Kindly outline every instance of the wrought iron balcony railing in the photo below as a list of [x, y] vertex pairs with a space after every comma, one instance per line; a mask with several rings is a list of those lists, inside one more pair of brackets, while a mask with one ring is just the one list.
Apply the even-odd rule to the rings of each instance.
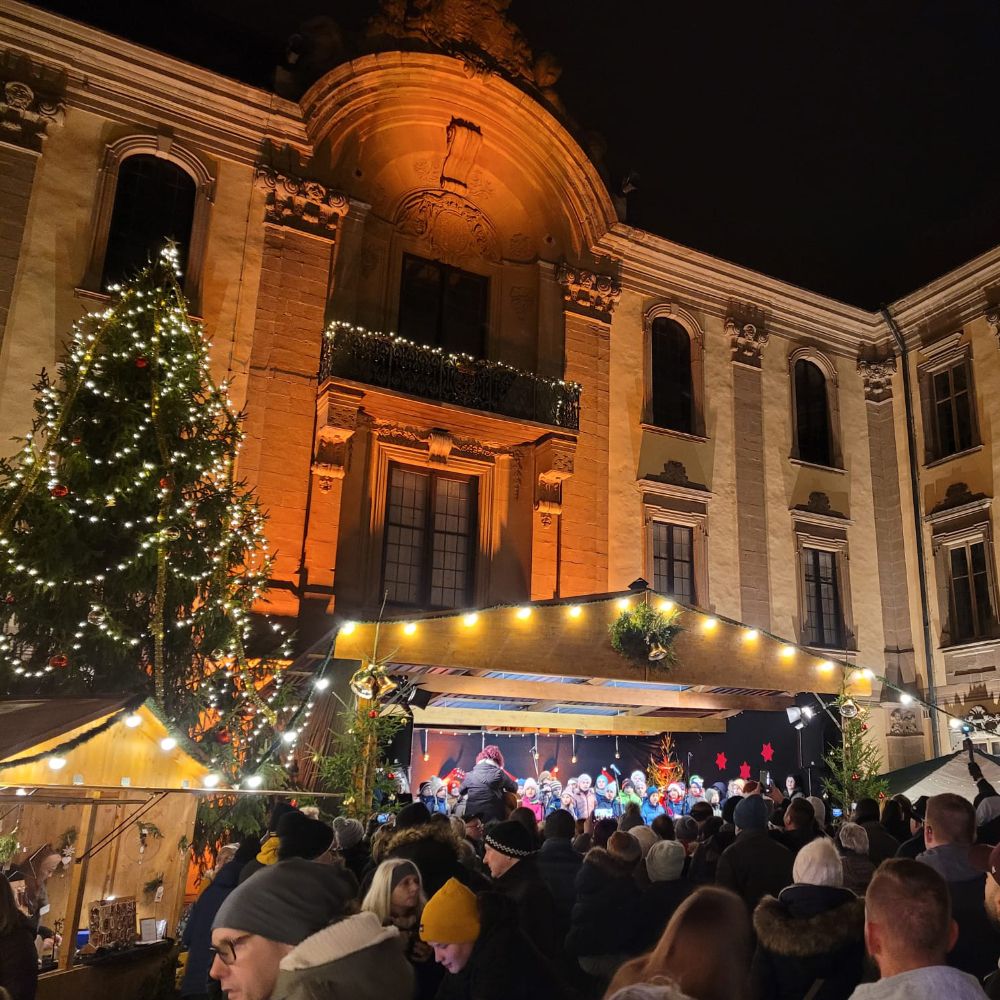
[[575, 383], [547, 379], [494, 362], [477, 360], [467, 356], [448, 354], [398, 338], [340, 325], [328, 331], [323, 340], [319, 374], [320, 385], [331, 376], [409, 394], [436, 401], [578, 431], [581, 387]]

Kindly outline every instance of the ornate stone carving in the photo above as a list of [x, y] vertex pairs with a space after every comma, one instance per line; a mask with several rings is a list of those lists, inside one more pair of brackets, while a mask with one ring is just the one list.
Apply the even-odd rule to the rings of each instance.
[[846, 515], [841, 512], [832, 509], [830, 498], [826, 493], [818, 491], [814, 491], [809, 494], [808, 503], [796, 505], [793, 509], [800, 512], [816, 514], [829, 517], [846, 519]]
[[413, 165], [414, 173], [418, 181], [425, 186], [435, 186], [440, 183], [440, 178], [441, 170], [428, 158], [424, 157], [415, 161]]
[[518, 232], [513, 234], [509, 239], [508, 248], [508, 256], [512, 259], [520, 261], [530, 260], [535, 257], [535, 248], [534, 241], [530, 235]]
[[573, 475], [576, 439], [547, 435], [536, 444], [535, 453], [536, 491], [534, 509], [540, 513], [543, 527], [549, 527], [553, 515], [562, 514], [562, 482]]
[[1000, 340], [1000, 305], [991, 305], [987, 310], [985, 314], [985, 318], [987, 322], [992, 328], [995, 336]]
[[[379, 438], [390, 443], [417, 448], [426, 446], [428, 450], [429, 460], [433, 460], [432, 452], [435, 447], [439, 449], [445, 447], [445, 442], [439, 439], [446, 436], [450, 444], [448, 458], [453, 454], [485, 460], [493, 460], [499, 455], [517, 456], [516, 450], [493, 442], [485, 442], [455, 437], [445, 430], [439, 429], [426, 430], [383, 420], [374, 419], [365, 422]], [[432, 443], [435, 437], [439, 438], [437, 444]]]
[[534, 83], [532, 51], [520, 30], [505, 15], [511, 0], [383, 0], [380, 11], [369, 21], [368, 36], [373, 39], [383, 36], [398, 39], [413, 39], [463, 61], [469, 75], [487, 75], [495, 72], [519, 81]]
[[963, 482], [957, 482], [951, 484], [947, 487], [945, 497], [932, 509], [931, 514], [938, 514], [984, 500], [987, 498], [985, 493], [972, 494], [967, 484]]
[[890, 715], [890, 725], [889, 736], [905, 736], [916, 735], [920, 733], [919, 721], [915, 710], [904, 708], [894, 708]]
[[731, 310], [725, 321], [725, 332], [731, 338], [732, 362], [759, 369], [761, 366], [761, 356], [763, 347], [768, 343], [769, 335], [764, 327], [764, 317], [762, 309], [746, 304]]
[[319, 477], [319, 488], [325, 492], [331, 488], [333, 480], [343, 479], [349, 465], [351, 441], [358, 427], [360, 403], [364, 394], [358, 391], [339, 388], [326, 390], [319, 396], [315, 454], [311, 469], [312, 474]]
[[534, 289], [526, 286], [512, 286], [509, 291], [509, 296], [514, 313], [519, 322], [524, 323], [528, 322], [535, 310], [536, 299]]
[[891, 376], [897, 371], [897, 361], [895, 356], [891, 354], [885, 358], [878, 360], [871, 360], [859, 359], [857, 367], [858, 374], [863, 378], [865, 397], [868, 402], [882, 402], [892, 398]]
[[682, 487], [688, 489], [707, 491], [707, 487], [703, 484], [690, 481], [686, 472], [686, 468], [682, 462], [672, 460], [664, 463], [663, 472], [646, 476], [646, 480], [672, 486]]
[[459, 195], [448, 191], [422, 191], [411, 196], [404, 201], [397, 215], [396, 223], [401, 232], [427, 241], [433, 255], [449, 262], [458, 262], [471, 255], [495, 262], [500, 260], [499, 243], [494, 228], [478, 208]]
[[564, 287], [564, 298], [566, 302], [610, 318], [621, 296], [621, 286], [614, 278], [583, 269], [577, 269], [564, 264], [557, 269], [556, 280]]
[[268, 192], [265, 214], [266, 221], [333, 239], [340, 218], [348, 212], [349, 202], [345, 195], [326, 185], [283, 171], [268, 163], [260, 163], [257, 168], [256, 178], [258, 186]]
[[359, 257], [359, 271], [363, 279], [368, 279], [378, 265], [381, 258], [381, 251], [371, 240], [365, 240], [362, 245]]
[[478, 152], [482, 144], [482, 133], [478, 126], [462, 119], [453, 118], [446, 129], [447, 149], [440, 177], [440, 186], [446, 190], [463, 194], [469, 189], [469, 178]]
[[449, 432], [436, 428], [430, 430], [428, 441], [429, 461], [435, 464], [446, 465], [455, 443], [453, 438]]
[[36, 93], [27, 83], [17, 79], [11, 79], [3, 83], [2, 97], [0, 101], [0, 142], [8, 143], [36, 153], [40, 153], [50, 124], [61, 124], [65, 114], [65, 105], [53, 98]]

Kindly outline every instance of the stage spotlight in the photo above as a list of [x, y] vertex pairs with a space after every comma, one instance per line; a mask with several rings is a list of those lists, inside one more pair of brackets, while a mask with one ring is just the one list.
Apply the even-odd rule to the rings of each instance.
[[786, 714], [789, 722], [795, 729], [800, 730], [804, 729], [813, 715], [812, 709], [807, 706], [804, 707], [792, 706], [786, 708]]

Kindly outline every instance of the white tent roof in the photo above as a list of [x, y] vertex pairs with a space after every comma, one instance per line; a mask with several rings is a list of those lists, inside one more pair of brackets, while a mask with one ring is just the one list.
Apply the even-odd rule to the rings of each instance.
[[[922, 796], [932, 796], [948, 792], [956, 793], [973, 802], [978, 792], [977, 784], [970, 776], [968, 770], [968, 756], [964, 750], [892, 772], [886, 775], [892, 794], [904, 794], [912, 801]], [[1000, 763], [991, 756], [976, 750], [975, 756], [985, 778], [1000, 792]]]

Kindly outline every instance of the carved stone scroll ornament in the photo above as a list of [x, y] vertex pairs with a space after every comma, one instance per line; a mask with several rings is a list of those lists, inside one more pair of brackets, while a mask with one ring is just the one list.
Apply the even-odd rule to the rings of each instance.
[[318, 402], [318, 413], [315, 455], [310, 471], [319, 478], [318, 486], [321, 491], [326, 492], [332, 488], [333, 481], [343, 479], [349, 466], [351, 442], [358, 426], [360, 400], [364, 394], [351, 395], [333, 391], [322, 394]]
[[769, 335], [760, 322], [744, 322], [740, 319], [730, 315], [725, 322], [725, 332], [731, 338], [732, 362], [759, 369], [761, 365], [762, 348], [768, 343]]
[[913, 709], [895, 708], [890, 715], [890, 725], [889, 736], [902, 736], [919, 735], [920, 729], [916, 713]]
[[347, 214], [349, 203], [345, 195], [321, 183], [281, 172], [271, 165], [258, 165], [256, 177], [258, 186], [266, 190], [268, 194], [265, 215], [266, 221], [333, 239], [340, 217]]
[[481, 130], [476, 124], [454, 117], [446, 129], [447, 150], [441, 170], [440, 185], [443, 189], [461, 194], [465, 193], [469, 188], [470, 175], [483, 140]]
[[432, 255], [449, 263], [457, 263], [468, 257], [477, 257], [497, 263], [501, 256], [498, 239], [493, 226], [476, 206], [459, 195], [449, 191], [423, 191], [412, 195], [404, 201], [397, 214], [396, 225], [401, 233], [426, 241]]
[[892, 376], [897, 370], [897, 361], [894, 355], [878, 360], [859, 360], [857, 370], [863, 381], [866, 400], [870, 402], [882, 402], [892, 398]]
[[993, 305], [985, 312], [985, 318], [988, 324], [992, 327], [994, 334], [1000, 343], [1000, 305]]
[[620, 299], [622, 292], [621, 286], [614, 278], [583, 269], [575, 269], [563, 263], [557, 271], [556, 279], [563, 287], [565, 301], [573, 305], [610, 318]]
[[534, 508], [539, 512], [542, 526], [548, 528], [551, 524], [552, 516], [562, 514], [562, 482], [574, 474], [575, 439], [550, 436], [545, 437], [537, 444], [535, 452], [536, 492]]
[[9, 80], [3, 84], [2, 100], [0, 98], [0, 142], [8, 143], [36, 153], [40, 152], [47, 133], [48, 126], [52, 123], [61, 124], [65, 114], [65, 106], [54, 99], [37, 94], [30, 86], [18, 80]]

